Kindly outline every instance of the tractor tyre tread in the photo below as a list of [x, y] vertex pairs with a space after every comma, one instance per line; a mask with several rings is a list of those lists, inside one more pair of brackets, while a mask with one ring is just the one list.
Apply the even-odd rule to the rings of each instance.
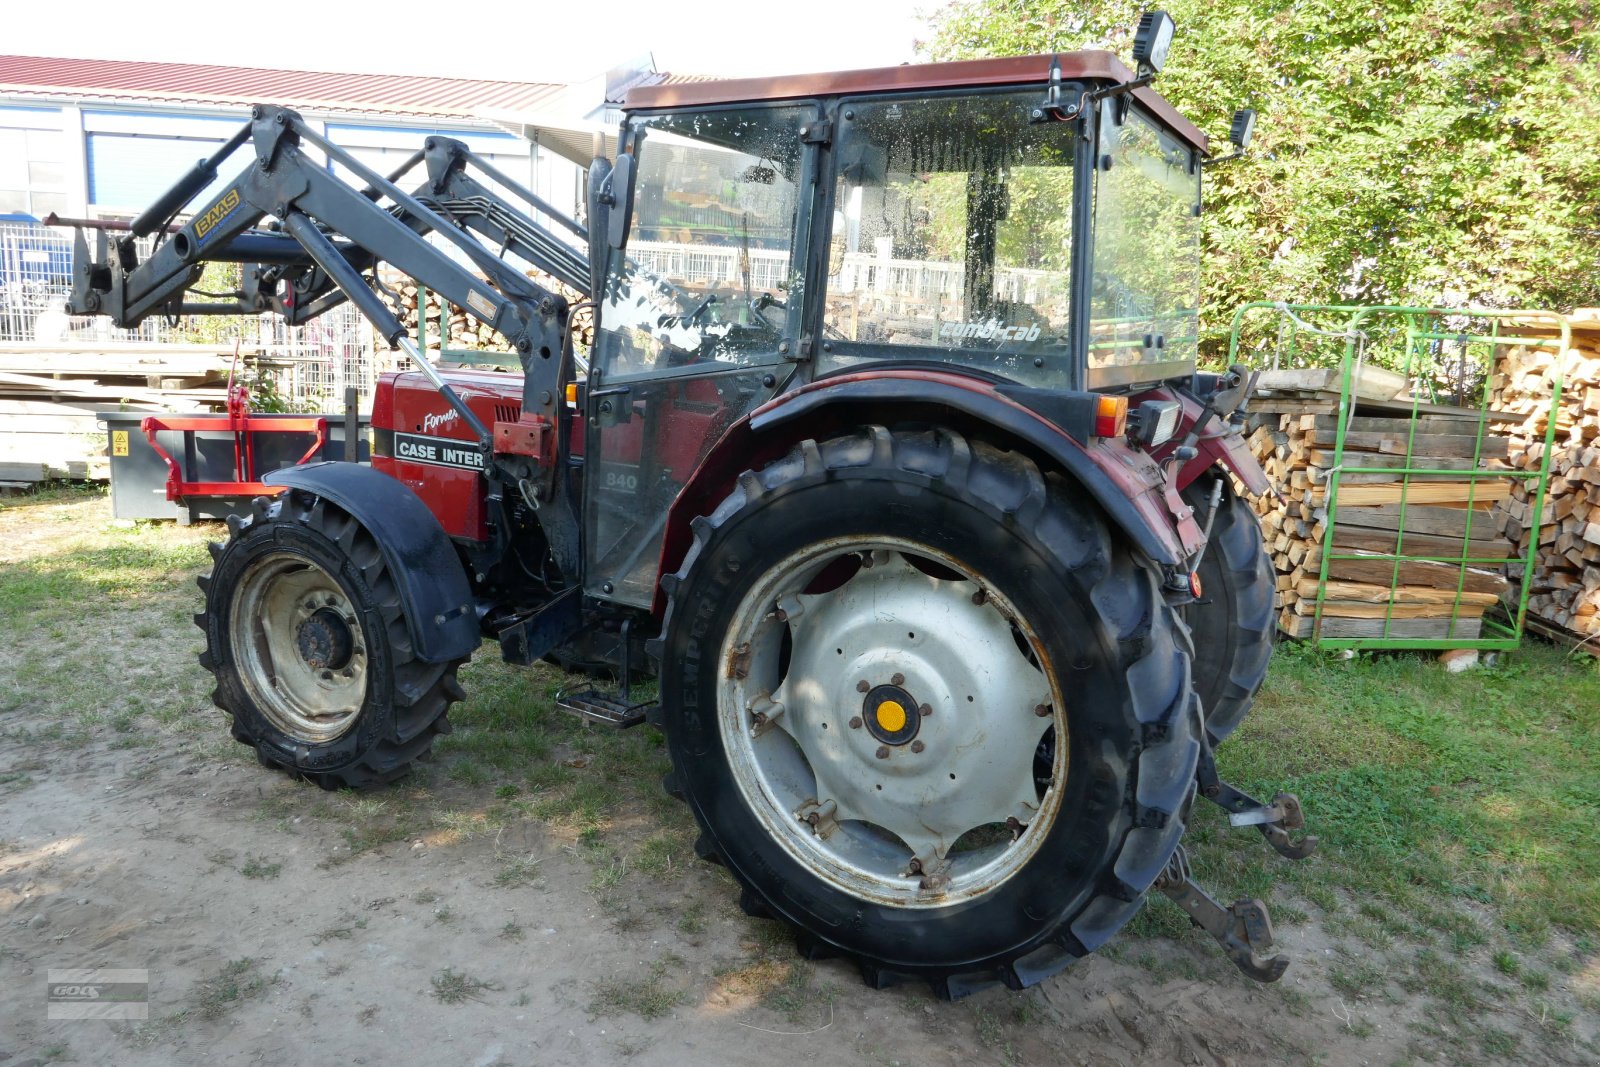
[[[1210, 476], [1225, 479], [1222, 497], [1211, 527], [1211, 537], [1199, 569], [1203, 602], [1184, 608], [1185, 619], [1198, 636], [1193, 659], [1194, 687], [1202, 702], [1209, 742], [1214, 747], [1233, 733], [1251, 709], [1267, 674], [1276, 627], [1274, 604], [1275, 574], [1257, 521], [1247, 502], [1235, 493], [1221, 471]], [[1210, 498], [1210, 478], [1201, 478], [1184, 492], [1190, 505], [1202, 510]]]

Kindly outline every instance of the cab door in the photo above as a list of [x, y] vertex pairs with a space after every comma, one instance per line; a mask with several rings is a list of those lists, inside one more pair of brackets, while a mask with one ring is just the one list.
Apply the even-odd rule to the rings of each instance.
[[806, 251], [812, 220], [817, 146], [803, 143], [802, 129], [817, 120], [817, 105], [788, 103], [634, 115], [625, 129], [623, 147], [634, 155], [634, 207], [625, 246], [609, 255], [588, 390], [584, 480], [586, 593], [603, 599], [648, 609], [654, 597], [662, 538], [669, 507], [708, 450], [732, 424], [780, 390], [794, 369], [807, 290]]

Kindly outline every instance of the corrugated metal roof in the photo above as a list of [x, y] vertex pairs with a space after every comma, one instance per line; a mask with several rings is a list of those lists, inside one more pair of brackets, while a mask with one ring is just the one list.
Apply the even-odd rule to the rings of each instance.
[[80, 98], [184, 104], [233, 105], [272, 103], [308, 110], [442, 117], [475, 117], [486, 111], [535, 110], [559, 97], [566, 87], [559, 84], [418, 76], [314, 72], [193, 64], [54, 58], [0, 55], [0, 95]]

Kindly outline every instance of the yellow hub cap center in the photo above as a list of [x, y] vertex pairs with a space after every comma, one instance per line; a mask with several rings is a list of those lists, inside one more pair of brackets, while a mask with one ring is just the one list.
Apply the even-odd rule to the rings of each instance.
[[879, 726], [887, 732], [894, 733], [903, 729], [907, 721], [907, 714], [905, 708], [899, 703], [893, 700], [886, 700], [877, 707], [876, 714]]

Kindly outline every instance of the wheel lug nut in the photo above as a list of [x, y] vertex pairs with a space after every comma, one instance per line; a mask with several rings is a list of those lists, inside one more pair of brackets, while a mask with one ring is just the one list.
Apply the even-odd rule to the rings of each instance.
[[860, 729], [863, 725], [863, 719], [859, 716], [855, 716], [850, 719], [848, 724], [851, 729]]
[[859, 680], [856, 686], [856, 690], [860, 693], [866, 694], [872, 688], [868, 680]]
[[933, 710], [930, 704], [924, 702], [918, 709], [920, 715], [925, 718], [931, 716]]
[[890, 752], [888, 746], [879, 746], [875, 754], [877, 759], [888, 759]]
[[923, 751], [925, 747], [924, 743], [920, 740], [914, 740], [910, 746], [913, 753], [919, 753]]
[[1051, 710], [1049, 706], [1045, 704], [1037, 704], [1034, 709], [1035, 715], [1039, 717], [1047, 717], [1051, 715]]
[[898, 686], [902, 686], [905, 681], [905, 676], [901, 673], [896, 672], [891, 678], [891, 684]]

